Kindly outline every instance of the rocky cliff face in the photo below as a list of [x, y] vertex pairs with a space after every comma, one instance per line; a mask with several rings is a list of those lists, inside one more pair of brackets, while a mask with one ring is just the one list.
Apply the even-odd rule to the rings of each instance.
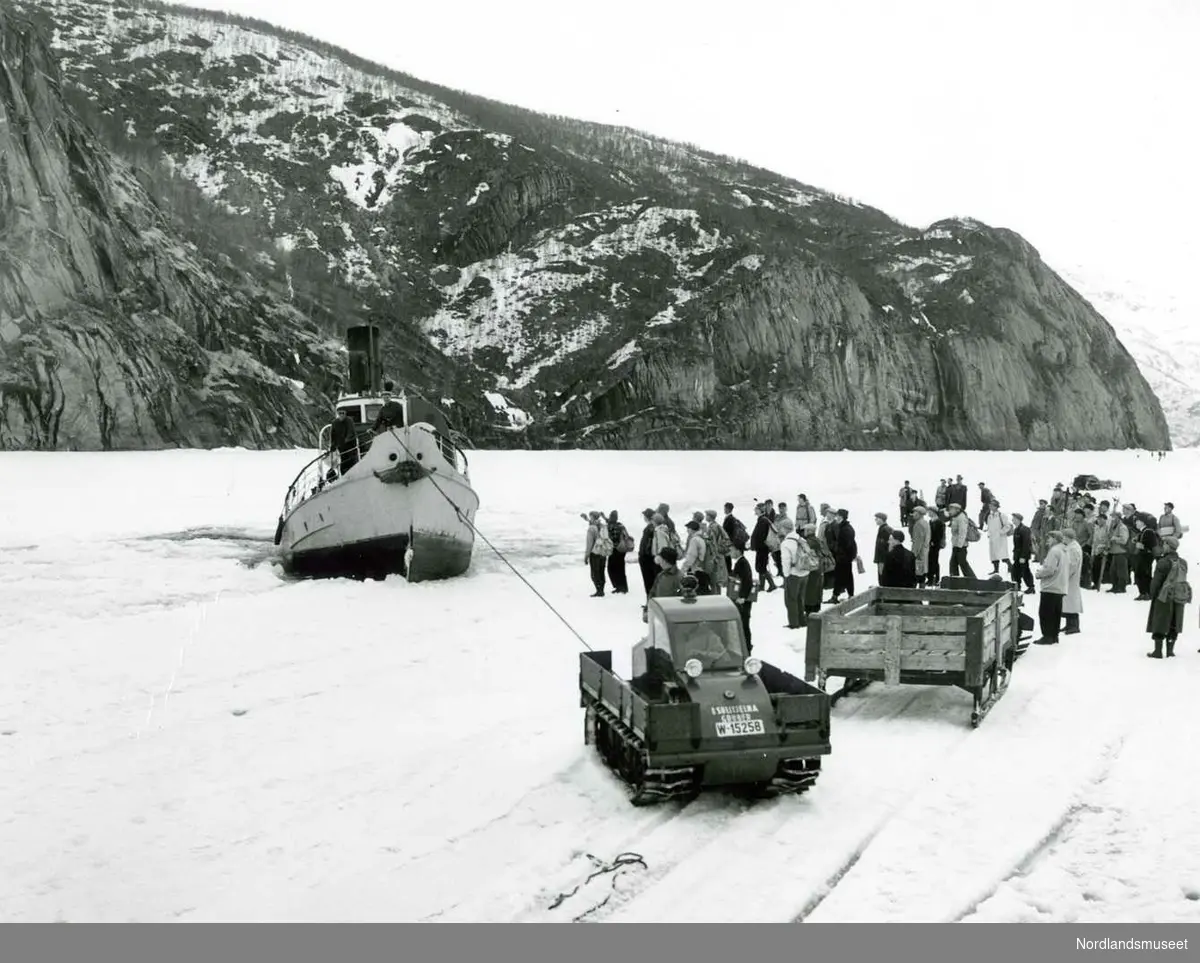
[[[388, 331], [392, 370], [446, 400], [456, 423], [481, 445], [646, 447], [889, 448], [1041, 448], [1170, 447], [1160, 405], [1110, 326], [1015, 234], [961, 219], [912, 230], [879, 211], [745, 164], [624, 130], [545, 117], [420, 82], [267, 25], [183, 8], [73, 0], [42, 0], [67, 82], [134, 143], [152, 142], [214, 201], [244, 214], [274, 243], [271, 261], [292, 278], [327, 270], [339, 289]], [[203, 349], [211, 325], [200, 295], [179, 327]], [[110, 371], [98, 383], [119, 384], [129, 377]]]
[[1014, 235], [963, 222], [947, 222], [932, 228], [955, 247], [970, 252], [971, 266], [956, 281], [942, 277], [927, 286], [909, 279], [909, 298], [881, 305], [850, 276], [801, 255], [769, 260], [752, 280], [722, 294], [674, 339], [648, 349], [593, 386], [590, 401], [574, 404], [575, 429], [582, 445], [610, 445], [616, 436], [643, 443], [764, 447], [780, 447], [1042, 449], [1099, 448], [1167, 437], [1158, 402], [1106, 321], [1040, 261], [1036, 252]]
[[337, 346], [326, 343], [305, 318], [242, 279], [231, 280], [179, 240], [127, 167], [107, 155], [63, 103], [57, 65], [39, 32], [24, 18], [0, 8], [0, 447], [107, 449], [129, 447], [312, 444], [314, 403], [324, 401], [341, 366]]

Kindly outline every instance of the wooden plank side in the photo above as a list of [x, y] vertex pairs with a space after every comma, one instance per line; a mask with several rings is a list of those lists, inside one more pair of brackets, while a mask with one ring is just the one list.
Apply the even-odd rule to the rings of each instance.
[[830, 607], [820, 614], [821, 618], [844, 616], [858, 609], [868, 606], [878, 598], [879, 588], [873, 587], [866, 592], [855, 595], [842, 602]]
[[820, 665], [824, 627], [822, 619], [810, 617], [806, 631], [805, 664], [805, 680], [813, 683]]
[[[928, 649], [965, 652], [966, 646], [965, 626], [963, 632], [946, 634], [930, 633], [900, 633], [899, 651], [904, 652], [919, 651]], [[858, 634], [846, 633], [822, 640], [822, 655], [851, 651], [883, 651], [887, 646], [889, 637], [887, 633], [864, 633]]]
[[[922, 650], [917, 652], [901, 653], [898, 668], [900, 674], [911, 671], [928, 671], [963, 672], [966, 654], [964, 650]], [[883, 674], [886, 683], [886, 671], [883, 650], [870, 651], [858, 650], [840, 653], [821, 668], [829, 675], [842, 675], [844, 670], [855, 671], [875, 670]]]
[[982, 685], [982, 669], [984, 661], [983, 651], [984, 647], [984, 627], [981, 619], [977, 617], [969, 621], [966, 634], [965, 669], [965, 684], [972, 687]]
[[932, 602], [973, 604], [985, 607], [996, 602], [998, 593], [987, 592], [932, 589], [927, 588], [915, 589], [884, 588], [880, 590], [878, 602], [921, 600]]
[[887, 630], [883, 655], [883, 666], [885, 675], [884, 684], [891, 687], [899, 685], [901, 661], [902, 627], [902, 616], [890, 616], [887, 620]]
[[984, 605], [968, 605], [939, 603], [929, 604], [913, 604], [898, 602], [891, 603], [878, 603], [872, 607], [871, 614], [877, 616], [900, 615], [914, 615], [920, 617], [968, 617], [986, 610]]
[[957, 634], [961, 635], [965, 632], [967, 624], [967, 616], [960, 614], [942, 616], [932, 615], [901, 615], [902, 625], [902, 631], [909, 632], [935, 634]]

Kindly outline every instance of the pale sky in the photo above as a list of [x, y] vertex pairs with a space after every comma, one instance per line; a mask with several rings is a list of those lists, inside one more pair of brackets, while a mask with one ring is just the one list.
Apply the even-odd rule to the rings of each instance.
[[302, 31], [417, 77], [544, 112], [636, 127], [750, 161], [817, 187], [849, 195], [916, 226], [957, 214], [1018, 231], [1055, 267], [1087, 266], [1088, 273], [1177, 287], [1200, 258], [1200, 197], [1197, 119], [1200, 115], [1200, 0], [763, 0], [715, 5], [675, 0], [613, 0], [585, 5], [556, 0], [514, 0], [491, 4], [430, 0], [417, 4], [362, 0], [192, 0], [192, 5], [229, 10]]

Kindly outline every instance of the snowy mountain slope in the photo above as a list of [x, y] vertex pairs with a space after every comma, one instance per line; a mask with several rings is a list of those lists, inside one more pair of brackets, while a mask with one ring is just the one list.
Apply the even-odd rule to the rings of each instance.
[[1195, 447], [1200, 444], [1200, 324], [1200, 301], [1177, 293], [1155, 290], [1124, 279], [1099, 279], [1082, 267], [1076, 266], [1063, 276], [1106, 317], [1136, 360], [1139, 367], [1162, 404], [1171, 434], [1172, 444], [1177, 447]]
[[[970, 697], [949, 689], [873, 686], [834, 707], [833, 752], [816, 787], [802, 797], [749, 804], [714, 792], [690, 804], [634, 809], [582, 740], [577, 639], [483, 545], [468, 577], [444, 584], [281, 582], [269, 562], [277, 485], [306, 454], [227, 451], [124, 455], [0, 455], [0, 475], [13, 496], [0, 507], [0, 604], [10, 616], [0, 688], [0, 833], [7, 857], [0, 892], [4, 920], [230, 920], [823, 921], [886, 920], [1194, 921], [1200, 891], [1194, 806], [1200, 763], [1167, 734], [1187, 731], [1200, 662], [1186, 633], [1175, 661], [1146, 660], [1145, 608], [1129, 599], [1085, 593], [1084, 633], [1051, 650], [1034, 648], [1018, 662], [1010, 689], [977, 731], [969, 728]], [[644, 503], [667, 499], [677, 515], [732, 499], [742, 512], [752, 495], [792, 496], [761, 481], [788, 477], [813, 497], [847, 506], [853, 522], [890, 508], [897, 478], [912, 477], [913, 456], [900, 454], [477, 453], [472, 463], [485, 506], [478, 525], [595, 648], [614, 648], [620, 669], [641, 631], [637, 594], [590, 600], [577, 511], [595, 505], [634, 517]], [[1056, 482], [1083, 470], [1122, 479], [1125, 496], [1149, 505], [1171, 492], [1186, 523], [1200, 508], [1186, 483], [1198, 466], [1193, 452], [1171, 454], [1165, 463], [1122, 452], [1030, 455], [941, 452], [935, 463], [990, 485], [1007, 506], [1026, 506]], [[804, 664], [776, 594], [755, 608], [756, 653], [797, 672]], [[97, 516], [76, 493], [82, 482], [112, 510]]]
[[118, 150], [157, 159], [203, 189], [208, 199], [251, 221], [274, 246], [260, 256], [288, 278], [326, 277], [342, 313], [381, 321], [395, 373], [458, 403], [459, 427], [479, 443], [539, 447], [965, 448], [1162, 447], [1168, 443], [1159, 405], [1111, 329], [1043, 265], [1037, 252], [1015, 233], [955, 217], [916, 230], [859, 203], [740, 162], [631, 131], [536, 114], [422, 82], [307, 38], [223, 14], [115, 0], [46, 0], [27, 6], [46, 21], [73, 100]]

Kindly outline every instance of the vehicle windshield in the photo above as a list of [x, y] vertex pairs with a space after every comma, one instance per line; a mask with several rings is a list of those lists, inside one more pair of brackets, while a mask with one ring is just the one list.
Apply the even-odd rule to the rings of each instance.
[[744, 661], [737, 620], [679, 623], [674, 626], [674, 639], [677, 658], [680, 668], [689, 659], [694, 658], [700, 661], [705, 671], [740, 669]]

